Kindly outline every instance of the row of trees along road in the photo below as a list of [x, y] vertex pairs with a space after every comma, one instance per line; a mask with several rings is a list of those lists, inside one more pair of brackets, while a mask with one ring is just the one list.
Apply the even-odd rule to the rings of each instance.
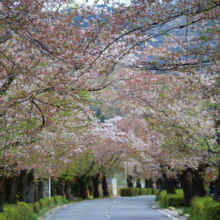
[[[81, 159], [89, 148], [97, 162], [101, 161], [98, 168], [105, 173], [110, 161], [118, 161], [113, 157], [130, 148], [125, 148], [126, 143], [142, 161], [142, 165], [155, 175], [158, 170], [167, 181], [177, 174], [181, 179], [187, 206], [195, 191], [189, 195], [189, 186], [184, 175], [199, 176], [199, 172], [207, 167], [219, 169], [219, 87], [220, 83], [219, 70], [219, 1], [213, 0], [174, 1], [168, 0], [131, 1], [128, 5], [123, 2], [110, 3], [107, 8], [98, 6], [98, 0], [92, 5], [79, 6], [68, 0], [22, 1], [0, 0], [1, 6], [0, 61], [1, 74], [0, 79], [0, 115], [1, 129], [0, 133], [1, 159], [1, 212], [3, 208], [5, 178], [13, 174], [18, 174], [27, 169], [34, 170], [35, 178], [40, 178], [65, 174], [83, 176], [85, 169], [80, 168]], [[128, 137], [112, 125], [103, 129], [90, 106], [98, 99], [105, 99], [105, 104], [118, 103], [127, 111], [135, 112], [136, 129], [132, 123]], [[154, 73], [163, 73], [157, 91], [151, 95], [150, 86], [155, 83], [146, 83], [146, 81]], [[215, 182], [215, 200], [219, 200], [219, 174]], [[110, 156], [100, 157], [104, 144]], [[124, 71], [114, 71], [120, 64], [127, 67]], [[143, 70], [142, 74], [137, 74], [137, 69]], [[139, 144], [133, 145], [137, 139]], [[198, 180], [192, 187], [197, 186]], [[110, 94], [111, 98], [105, 98]]]

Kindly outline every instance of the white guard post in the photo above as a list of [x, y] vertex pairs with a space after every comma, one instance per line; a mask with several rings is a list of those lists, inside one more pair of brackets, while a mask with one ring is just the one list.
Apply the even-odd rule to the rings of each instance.
[[112, 184], [113, 196], [117, 196], [117, 182], [115, 177], [113, 180], [112, 178]]
[[51, 179], [49, 177], [49, 199], [51, 199]]

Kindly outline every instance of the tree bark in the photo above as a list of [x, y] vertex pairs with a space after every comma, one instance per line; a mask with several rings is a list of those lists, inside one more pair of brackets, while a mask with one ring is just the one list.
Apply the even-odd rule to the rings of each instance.
[[27, 170], [22, 170], [21, 169], [20, 174], [17, 178], [17, 189], [18, 197], [19, 201], [24, 202], [25, 200], [26, 183], [27, 174]]
[[149, 188], [149, 180], [147, 179], [145, 179], [145, 188]]
[[127, 184], [129, 188], [133, 188], [132, 177], [133, 179], [132, 175], [129, 175], [127, 179]]
[[39, 201], [38, 192], [38, 182], [35, 182], [34, 185], [34, 202], [38, 202]]
[[160, 193], [163, 189], [164, 191], [164, 183], [162, 179], [160, 178], [156, 181], [157, 189], [159, 189]]
[[141, 188], [141, 184], [140, 179], [137, 179], [136, 183], [136, 187], [139, 188]]
[[65, 182], [65, 195], [67, 200], [70, 201], [71, 201], [71, 191], [70, 182], [71, 181], [67, 180]]
[[175, 189], [175, 183], [174, 185], [175, 181], [174, 178], [168, 177], [167, 176], [167, 175], [163, 173], [162, 177], [163, 175], [164, 185], [167, 192], [167, 194], [176, 194]]
[[53, 178], [51, 178], [51, 197], [54, 197], [55, 195], [55, 182]]
[[220, 201], [220, 168], [218, 168], [218, 177], [214, 182], [214, 198], [212, 198], [216, 201]]
[[0, 176], [0, 212], [3, 212], [4, 208], [4, 204], [5, 192], [5, 184], [6, 186], [5, 181], [5, 176], [1, 175]]
[[86, 187], [85, 178], [83, 177], [78, 177], [77, 179], [80, 186], [80, 194], [83, 200], [84, 199], [88, 199], [87, 188]]
[[206, 190], [204, 189], [203, 182], [204, 179], [201, 176], [199, 172], [199, 170], [202, 171], [202, 167], [195, 171], [194, 172], [191, 168], [187, 168], [184, 172], [183, 170], [183, 174], [180, 175], [179, 178], [181, 185], [182, 190], [183, 188], [184, 195], [184, 199], [185, 207], [190, 207], [191, 205], [191, 201], [192, 197], [196, 195], [200, 197], [204, 197], [206, 194]]
[[155, 188], [153, 186], [153, 182], [151, 177], [149, 180], [149, 188]]
[[26, 185], [25, 198], [25, 202], [28, 203], [33, 204], [34, 202], [34, 184], [35, 186], [34, 181], [34, 171], [33, 169], [29, 172], [28, 172], [26, 180]]
[[106, 177], [107, 176], [103, 175], [102, 187], [103, 191], [103, 195], [104, 197], [109, 195], [108, 187]]
[[38, 198], [39, 200], [43, 198], [44, 198], [44, 182], [41, 178], [40, 181], [38, 183]]
[[15, 177], [11, 176], [7, 177], [9, 178], [6, 178], [5, 196], [5, 203], [13, 204], [17, 204], [17, 182]]
[[65, 181], [64, 182], [63, 178], [58, 178], [58, 180], [56, 186], [56, 194], [64, 197], [66, 195], [64, 195]]
[[93, 194], [93, 198], [99, 198], [99, 187], [98, 189], [99, 183], [99, 179], [100, 173], [95, 174], [97, 175], [92, 176], [93, 188], [94, 189]]

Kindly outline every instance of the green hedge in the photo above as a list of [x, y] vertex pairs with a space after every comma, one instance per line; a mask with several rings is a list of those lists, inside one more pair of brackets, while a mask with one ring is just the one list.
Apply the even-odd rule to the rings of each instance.
[[5, 204], [4, 207], [4, 212], [2, 213], [0, 213], [0, 220], [28, 220], [29, 216], [31, 213], [31, 207], [27, 204], [23, 202], [17, 202], [19, 203], [15, 205], [13, 204]]
[[55, 196], [55, 203], [58, 204], [62, 204], [63, 202], [63, 197], [61, 196]]
[[7, 220], [6, 216], [2, 213], [0, 213], [0, 220]]
[[220, 220], [220, 202], [212, 201], [214, 200], [210, 197], [204, 197], [200, 198], [198, 197], [194, 197], [192, 201], [192, 205], [190, 214], [193, 216], [197, 217], [201, 220]]
[[120, 193], [122, 197], [127, 196], [135, 196], [139, 195], [139, 188], [122, 188]]
[[159, 190], [152, 188], [122, 188], [120, 192], [120, 194], [122, 197], [125, 196], [130, 196], [145, 195], [157, 195], [159, 192]]
[[180, 189], [176, 189], [176, 194], [167, 194], [166, 190], [163, 190], [159, 195], [159, 204], [161, 208], [165, 208], [170, 206], [174, 206], [176, 207], [180, 206], [184, 206], [184, 198], [183, 191]]

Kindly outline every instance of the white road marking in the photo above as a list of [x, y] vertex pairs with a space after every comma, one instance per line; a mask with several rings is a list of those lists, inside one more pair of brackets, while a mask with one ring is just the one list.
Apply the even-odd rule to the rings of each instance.
[[152, 206], [152, 208], [155, 208], [155, 206]]
[[163, 213], [167, 215], [169, 217], [175, 220], [180, 220], [178, 219], [173, 217], [169, 214], [166, 213], [166, 212], [159, 210], [158, 211]]

